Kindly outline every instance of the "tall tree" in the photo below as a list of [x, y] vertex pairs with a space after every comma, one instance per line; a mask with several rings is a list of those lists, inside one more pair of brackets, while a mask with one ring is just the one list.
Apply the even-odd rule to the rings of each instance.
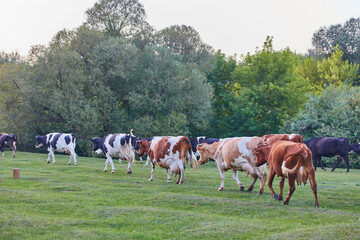
[[313, 35], [312, 41], [313, 49], [316, 54], [321, 57], [329, 57], [331, 53], [334, 49], [337, 44], [340, 50], [344, 52], [343, 60], [348, 60], [355, 63], [360, 64], [360, 18], [351, 18], [342, 25], [341, 24], [331, 25], [327, 27], [322, 27], [317, 31]]
[[99, 0], [94, 6], [86, 11], [87, 21], [89, 25], [107, 33], [112, 36], [120, 36], [125, 37], [133, 34], [139, 30], [142, 25], [146, 24], [146, 17], [145, 10], [142, 4], [137, 1], [139, 0]]
[[199, 65], [202, 69], [206, 70], [210, 70], [211, 66], [212, 55], [214, 51], [212, 47], [204, 43], [201, 39], [200, 35], [193, 27], [184, 25], [174, 25], [163, 29], [157, 33], [157, 40], [158, 44], [168, 47], [172, 52], [177, 53], [181, 55], [183, 59], [182, 60], [187, 63], [195, 63]]

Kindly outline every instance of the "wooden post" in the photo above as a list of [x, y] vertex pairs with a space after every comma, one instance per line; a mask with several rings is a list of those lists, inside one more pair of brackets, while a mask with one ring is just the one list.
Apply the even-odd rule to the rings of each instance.
[[18, 168], [14, 168], [13, 171], [13, 178], [20, 178], [20, 169]]

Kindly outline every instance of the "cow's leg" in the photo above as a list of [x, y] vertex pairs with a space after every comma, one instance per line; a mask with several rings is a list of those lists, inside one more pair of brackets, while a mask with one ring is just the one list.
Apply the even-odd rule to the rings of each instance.
[[280, 191], [279, 195], [278, 200], [282, 200], [283, 198], [283, 190], [285, 179], [284, 177], [281, 177], [281, 179], [279, 183]]
[[4, 155], [4, 151], [2, 147], [0, 147], [0, 149], [2, 153], [2, 157], [6, 156]]
[[49, 149], [48, 148], [49, 153], [48, 154], [47, 163], [50, 163], [51, 154]]
[[337, 161], [334, 165], [331, 171], [332, 172], [337, 168], [340, 163], [342, 159], [338, 154], [337, 157]]
[[[49, 153], [53, 159], [53, 162], [51, 163], [55, 164], [55, 158], [54, 153], [52, 149], [51, 150], [50, 148]], [[50, 156], [48, 162], [49, 164], [50, 161]]]
[[266, 183], [267, 173], [265, 169], [264, 168], [263, 172], [260, 173], [262, 174], [258, 173], [258, 177], [260, 180], [260, 188], [258, 193], [256, 194], [258, 195], [262, 195], [264, 192], [265, 185]]
[[12, 145], [13, 154], [13, 158], [15, 158], [16, 152], [16, 144], [14, 141]]
[[289, 194], [288, 195], [283, 203], [285, 205], [287, 205], [288, 204], [291, 197], [295, 190], [295, 183], [296, 177], [296, 173], [294, 174], [289, 174], [288, 177], [289, 190]]
[[326, 171], [326, 169], [323, 165], [321, 160], [322, 158], [322, 156], [318, 156], [319, 166], [320, 164], [321, 169]]
[[180, 174], [178, 179], [176, 183], [179, 184], [183, 184], [184, 172], [184, 162], [180, 160], [177, 160], [176, 162], [178, 166], [178, 167], [180, 170]]
[[317, 155], [313, 154], [312, 158], [313, 164], [315, 170], [316, 172], [317, 164]]
[[66, 165], [70, 165], [71, 163], [72, 158], [72, 154], [70, 154], [68, 164]]
[[140, 164], [143, 164], [143, 160], [141, 156], [140, 155], [139, 160]]
[[107, 162], [106, 160], [105, 165], [104, 173], [105, 172], [107, 171], [107, 167], [108, 163], [110, 163], [112, 168], [112, 172], [110, 173], [114, 173], [115, 171], [115, 170], [114, 166], [113, 161], [109, 153], [106, 153]]
[[350, 169], [349, 162], [349, 158], [347, 154], [345, 155], [344, 155], [343, 159], [344, 159], [347, 165], [347, 172], [349, 172], [349, 167]]
[[122, 161], [120, 157], [119, 158], [119, 164], [121, 164], [121, 160]]
[[172, 182], [171, 178], [169, 174], [168, 169], [165, 169], [165, 170], [167, 177], [167, 182]]
[[311, 187], [314, 194], [315, 200], [315, 206], [316, 208], [319, 207], [319, 204], [317, 196], [317, 184], [315, 178], [315, 172], [313, 168], [306, 168], [305, 170], [307, 171]]
[[219, 188], [218, 187], [218, 191], [223, 191], [224, 189], [224, 184], [225, 172], [223, 168], [222, 170], [222, 168], [218, 166], [219, 171], [221, 179], [221, 184]]
[[154, 175], [155, 169], [154, 171], [155, 167], [155, 162], [154, 164], [151, 160], [150, 164], [151, 162], [151, 178], [150, 176], [149, 181], [153, 181], [154, 179]]
[[72, 164], [71, 163], [71, 159], [75, 160], [74, 161], [74, 166], [77, 166], [76, 154], [74, 150], [75, 149], [69, 149], [70, 155], [70, 157], [68, 165]]
[[128, 162], [127, 174], [132, 174], [131, 163], [131, 161], [129, 157]]
[[275, 200], [279, 200], [279, 196], [274, 192], [272, 185], [272, 183], [274, 179], [275, 175], [275, 172], [271, 167], [270, 171], [268, 183], [268, 188], [269, 186], [271, 193], [271, 195]]
[[258, 178], [257, 174], [255, 177], [254, 175], [254, 180], [253, 181], [247, 190], [248, 191], [252, 191], [255, 183], [256, 183], [256, 182]]
[[234, 169], [233, 170], [233, 178], [236, 182], [239, 187], [240, 187], [240, 191], [244, 192], [242, 191], [244, 191], [244, 187], [243, 183], [240, 182], [238, 178], [238, 171]]
[[147, 158], [145, 165], [142, 167], [144, 167], [148, 166], [150, 159], [150, 157], [148, 155]]

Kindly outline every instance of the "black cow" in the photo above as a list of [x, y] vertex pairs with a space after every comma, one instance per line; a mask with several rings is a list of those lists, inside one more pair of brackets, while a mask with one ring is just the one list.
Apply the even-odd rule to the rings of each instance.
[[322, 169], [327, 170], [323, 166], [321, 160], [322, 156], [327, 157], [332, 157], [337, 156], [337, 161], [334, 165], [332, 170], [333, 172], [343, 158], [347, 165], [347, 172], [349, 172], [349, 159], [348, 154], [351, 150], [351, 146], [349, 141], [347, 138], [325, 137], [319, 138], [313, 138], [304, 142], [307, 146], [312, 152], [312, 157], [314, 164], [315, 171], [318, 163]]
[[360, 144], [351, 144], [350, 147], [350, 152], [353, 152], [359, 155], [360, 155]]
[[7, 147], [11, 147], [11, 148], [13, 151], [13, 158], [15, 158], [16, 152], [16, 145], [17, 137], [16, 135], [11, 133], [12, 134], [0, 133], [0, 149], [2, 153], [3, 158], [4, 156], [4, 152], [3, 148]]
[[197, 145], [204, 143], [211, 144], [215, 142], [219, 142], [219, 139], [217, 138], [213, 138], [207, 137], [201, 136], [203, 137], [199, 137], [190, 139], [190, 141], [193, 153], [195, 153], [196, 158], [197, 157], [201, 155], [197, 149]]

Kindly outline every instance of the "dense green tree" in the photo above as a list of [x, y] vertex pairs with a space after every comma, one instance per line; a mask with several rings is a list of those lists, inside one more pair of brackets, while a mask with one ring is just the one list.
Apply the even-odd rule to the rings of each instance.
[[286, 120], [298, 113], [307, 99], [305, 94], [311, 90], [311, 86], [308, 80], [294, 74], [294, 65], [299, 62], [301, 58], [288, 49], [278, 51], [274, 51], [272, 45], [272, 38], [268, 37], [262, 49], [257, 51], [252, 55], [248, 54], [235, 70], [232, 74], [232, 82], [228, 87], [233, 93], [233, 97], [228, 101], [230, 105], [230, 112], [225, 120], [229, 130], [229, 135], [261, 135], [267, 133], [277, 133], [284, 122]]
[[228, 116], [230, 112], [230, 101], [234, 98], [234, 94], [232, 92], [228, 87], [231, 81], [232, 77], [231, 75], [237, 65], [235, 56], [231, 57], [226, 57], [224, 53], [219, 50], [216, 54], [216, 59], [215, 66], [212, 71], [207, 74], [208, 81], [212, 86], [214, 90], [213, 98], [211, 102], [213, 110], [209, 128], [204, 134], [215, 137], [222, 137], [227, 136], [228, 132], [228, 128], [227, 124], [225, 120]]
[[97, 29], [105, 32], [111, 36], [117, 37], [118, 36], [123, 37], [130, 36], [139, 30], [146, 22], [146, 14], [143, 5], [136, 0], [99, 0], [94, 6], [86, 11], [87, 20], [87, 24]]
[[304, 59], [301, 63], [298, 63], [295, 69], [295, 73], [300, 76], [309, 80], [311, 84], [314, 88], [319, 95], [323, 89], [330, 85], [334, 85], [338, 86], [345, 83], [350, 84], [354, 84], [357, 78], [357, 73], [360, 66], [354, 63], [349, 63], [349, 60], [344, 61], [342, 60], [343, 52], [336, 46], [330, 56], [326, 57], [321, 60], [317, 60], [313, 57], [308, 57]]

